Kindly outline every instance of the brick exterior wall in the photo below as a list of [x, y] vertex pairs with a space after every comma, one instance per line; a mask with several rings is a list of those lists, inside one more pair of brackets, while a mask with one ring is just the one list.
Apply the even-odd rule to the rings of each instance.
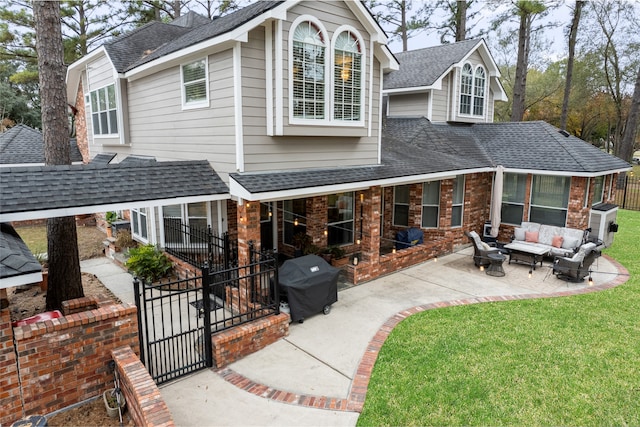
[[278, 340], [289, 335], [289, 324], [290, 318], [288, 314], [284, 313], [267, 317], [217, 333], [212, 335], [213, 359], [214, 367], [221, 368], [231, 363], [257, 351]]
[[131, 347], [125, 346], [110, 351], [120, 378], [120, 385], [127, 403], [127, 409], [135, 426], [175, 426], [173, 418], [155, 383]]
[[13, 339], [14, 339], [9, 308], [0, 310], [0, 425], [10, 425], [15, 421], [23, 416], [21, 404], [21, 393], [18, 369]]
[[76, 98], [75, 106], [76, 110], [75, 117], [75, 123], [76, 139], [78, 147], [83, 158], [84, 163], [90, 163], [90, 156], [88, 144], [86, 117], [86, 108], [84, 100], [84, 96], [82, 82], [80, 82]]
[[[2, 340], [0, 344], [1, 357], [0, 374], [2, 412], [0, 421], [4, 426], [26, 416], [49, 413], [99, 395], [113, 384], [113, 378], [108, 369], [112, 349], [128, 346], [139, 352], [136, 307], [128, 304], [105, 306], [55, 319], [14, 328], [10, 324], [8, 310], [2, 310]], [[12, 335], [15, 339], [15, 354], [13, 349]]]

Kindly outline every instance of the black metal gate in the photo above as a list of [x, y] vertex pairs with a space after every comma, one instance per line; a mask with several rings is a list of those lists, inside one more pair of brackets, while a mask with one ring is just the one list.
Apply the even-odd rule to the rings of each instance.
[[140, 358], [155, 382], [161, 384], [199, 370], [213, 366], [211, 334], [279, 312], [279, 297], [270, 284], [277, 283], [277, 264], [275, 254], [257, 253], [251, 247], [250, 256], [251, 260], [248, 265], [221, 269], [212, 268], [206, 265], [193, 277], [160, 283], [149, 284], [134, 280], [136, 304], [139, 308], [138, 325], [140, 341]]

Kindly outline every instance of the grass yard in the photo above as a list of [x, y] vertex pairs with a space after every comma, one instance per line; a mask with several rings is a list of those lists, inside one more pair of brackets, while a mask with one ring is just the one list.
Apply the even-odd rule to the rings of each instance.
[[[104, 247], [102, 242], [106, 239], [106, 235], [94, 226], [77, 226], [78, 247], [80, 260], [83, 260], [103, 256], [103, 251]], [[46, 225], [38, 225], [34, 226], [21, 226], [15, 227], [16, 231], [34, 254], [47, 253], [47, 247]]]
[[628, 282], [614, 289], [580, 296], [462, 306], [428, 311], [409, 317], [397, 326], [384, 344], [373, 371], [363, 411], [358, 421], [359, 426], [473, 425], [566, 426], [640, 425], [640, 244], [640, 212], [620, 210], [618, 217], [620, 231], [606, 253], [624, 265], [632, 275]]

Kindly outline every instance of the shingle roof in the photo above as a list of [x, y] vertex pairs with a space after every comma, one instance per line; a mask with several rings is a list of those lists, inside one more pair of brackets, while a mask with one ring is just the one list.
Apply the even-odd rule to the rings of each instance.
[[[44, 164], [45, 162], [43, 137], [41, 132], [23, 124], [19, 124], [0, 134], [0, 164], [24, 164], [31, 163]], [[70, 139], [70, 156], [72, 162], [82, 162], [82, 156], [79, 150], [75, 139]]]
[[[130, 70], [145, 63], [201, 42], [228, 32], [234, 29], [282, 3], [284, 1], [272, 1], [263, 0], [254, 3], [248, 6], [221, 17], [215, 19], [207, 24], [198, 26], [183, 33], [168, 39], [164, 38], [167, 43], [161, 45], [156, 43], [155, 47], [146, 47], [136, 55], [136, 61], [130, 61], [125, 71]], [[136, 44], [143, 46], [151, 35], [149, 34], [142, 34], [134, 36]], [[148, 49], [156, 49], [151, 53], [141, 57], [139, 53]], [[111, 50], [109, 54], [111, 57]]]
[[191, 31], [193, 28], [170, 24], [154, 21], [123, 35], [104, 45], [105, 48], [117, 72], [123, 73], [128, 69], [130, 65], [140, 60], [164, 44], [168, 43]]
[[111, 162], [116, 156], [118, 154], [114, 153], [103, 152], [97, 154], [91, 159], [91, 163], [96, 163], [107, 164]]
[[85, 207], [189, 197], [228, 194], [228, 188], [211, 167], [207, 161], [197, 161], [152, 162], [124, 164], [94, 164], [78, 165], [0, 168], [0, 201], [0, 214], [12, 214], [79, 207]]
[[42, 268], [40, 264], [11, 225], [7, 223], [0, 223], [0, 279], [5, 279], [11, 277], [40, 272]]
[[490, 169], [500, 165], [510, 169], [553, 171], [561, 173], [591, 174], [628, 168], [629, 164], [573, 136], [566, 137], [554, 127], [542, 121], [509, 123], [471, 124], [433, 124], [423, 117], [405, 117], [401, 118], [387, 118], [382, 137], [382, 164], [378, 166], [318, 169], [256, 173], [233, 173], [229, 176], [250, 193], [263, 193], [342, 184], [356, 183], [430, 174], [455, 173], [460, 171]]
[[394, 54], [400, 64], [400, 69], [389, 73], [384, 76], [383, 90], [416, 87], [431, 86], [453, 65], [458, 63], [481, 42], [481, 39], [471, 39], [455, 43], [442, 45], [398, 53]]

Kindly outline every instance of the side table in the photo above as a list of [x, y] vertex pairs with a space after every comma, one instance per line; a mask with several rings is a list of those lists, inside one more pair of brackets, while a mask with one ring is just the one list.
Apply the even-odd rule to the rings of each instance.
[[486, 256], [489, 258], [490, 264], [486, 270], [486, 274], [492, 276], [497, 277], [501, 277], [505, 276], [505, 272], [503, 268], [503, 263], [506, 259], [506, 256], [499, 252], [497, 253], [491, 253]]

